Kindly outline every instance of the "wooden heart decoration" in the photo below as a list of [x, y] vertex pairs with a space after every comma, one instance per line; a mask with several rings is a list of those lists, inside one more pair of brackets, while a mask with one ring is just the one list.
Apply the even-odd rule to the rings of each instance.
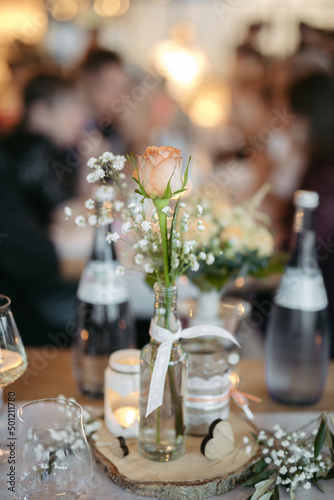
[[210, 426], [208, 435], [204, 438], [201, 444], [201, 452], [210, 460], [216, 460], [229, 453], [234, 450], [234, 435], [233, 430], [230, 423], [221, 419], [216, 419]]

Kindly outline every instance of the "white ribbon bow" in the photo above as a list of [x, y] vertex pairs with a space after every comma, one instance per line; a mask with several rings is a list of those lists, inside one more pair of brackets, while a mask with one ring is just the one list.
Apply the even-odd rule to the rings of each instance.
[[189, 339], [204, 336], [217, 336], [230, 341], [240, 347], [240, 345], [230, 332], [220, 327], [209, 325], [204, 325], [187, 328], [182, 330], [180, 321], [178, 321], [178, 329], [176, 333], [172, 333], [171, 331], [157, 325], [151, 321], [149, 333], [151, 337], [161, 343], [158, 350], [151, 379], [147, 406], [146, 417], [157, 408], [162, 405], [164, 386], [173, 342], [182, 338]]

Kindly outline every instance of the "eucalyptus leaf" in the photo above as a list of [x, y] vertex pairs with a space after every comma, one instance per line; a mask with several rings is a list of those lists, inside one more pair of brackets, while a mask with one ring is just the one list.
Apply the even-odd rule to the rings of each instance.
[[252, 497], [252, 500], [257, 500], [261, 499], [266, 500], [270, 498], [273, 492], [273, 491], [269, 492], [270, 487], [274, 484], [275, 480], [276, 479], [269, 479], [267, 480], [261, 481], [255, 485], [256, 490]]
[[273, 493], [272, 500], [279, 500], [279, 490], [278, 485], [275, 485], [275, 487], [273, 491]]
[[250, 487], [254, 486], [258, 483], [267, 479], [273, 474], [277, 471], [274, 470], [265, 470], [258, 474], [254, 476], [253, 476], [242, 484], [243, 487]]
[[296, 500], [296, 493], [294, 491], [290, 491], [290, 500]]
[[324, 419], [322, 419], [319, 428], [318, 432], [315, 438], [314, 447], [314, 456], [316, 459], [319, 455], [323, 447], [325, 439], [326, 433], [327, 427], [326, 429], [326, 424]]
[[261, 472], [267, 468], [268, 466], [265, 461], [266, 460], [262, 459], [253, 466], [252, 471], [257, 474]]
[[324, 493], [325, 493], [324, 489], [323, 488], [320, 484], [316, 479], [312, 478], [311, 481], [318, 489]]

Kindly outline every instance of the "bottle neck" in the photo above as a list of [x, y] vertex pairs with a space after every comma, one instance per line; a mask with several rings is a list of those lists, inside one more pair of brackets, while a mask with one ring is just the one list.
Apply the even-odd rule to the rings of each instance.
[[315, 218], [315, 208], [305, 208], [297, 206], [294, 219], [294, 223], [292, 239], [292, 253], [289, 265], [290, 267], [318, 268], [318, 264], [315, 251], [316, 245]]
[[111, 203], [107, 202], [96, 202], [96, 209], [97, 223], [95, 227], [94, 241], [93, 246], [92, 252], [90, 260], [105, 261], [116, 261], [117, 259], [114, 244], [114, 242], [108, 243], [106, 239], [108, 233], [112, 233], [112, 220]]
[[177, 314], [177, 297], [178, 293], [177, 286], [166, 287], [156, 283], [154, 286], [154, 292], [155, 296], [154, 309], [153, 322], [160, 326], [169, 330], [173, 333], [177, 333], [179, 325]]

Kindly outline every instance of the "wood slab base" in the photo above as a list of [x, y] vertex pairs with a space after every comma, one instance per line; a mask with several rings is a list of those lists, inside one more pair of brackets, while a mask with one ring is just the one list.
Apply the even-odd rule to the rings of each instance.
[[[259, 449], [250, 434], [254, 429], [251, 423], [236, 414], [231, 414], [229, 421], [232, 426], [235, 437], [235, 449], [230, 453], [215, 461], [208, 460], [200, 451], [202, 437], [186, 436], [186, 453], [177, 460], [166, 463], [161, 463], [148, 460], [140, 456], [137, 450], [137, 439], [127, 439], [126, 443], [129, 449], [129, 455], [123, 458], [119, 458], [114, 455], [108, 446], [97, 446], [92, 443], [96, 461], [101, 469], [110, 476], [113, 482], [124, 489], [134, 494], [148, 497], [183, 500], [198, 500], [222, 494], [240, 485], [250, 475], [250, 467], [256, 458]], [[98, 432], [97, 443], [109, 442], [112, 436], [104, 425]], [[245, 453], [246, 446], [243, 442], [243, 436], [249, 437], [252, 448], [251, 453]]]

